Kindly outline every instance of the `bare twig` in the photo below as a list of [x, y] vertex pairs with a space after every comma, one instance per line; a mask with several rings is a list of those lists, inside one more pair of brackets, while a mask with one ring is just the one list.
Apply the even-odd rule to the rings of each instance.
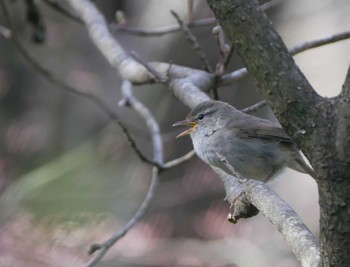
[[[305, 51], [311, 49], [330, 44], [340, 41], [345, 40], [350, 38], [350, 31], [347, 31], [340, 33], [314, 40], [306, 42], [304, 42], [289, 49], [289, 52], [293, 55], [295, 55]], [[242, 68], [240, 69], [235, 71], [224, 75], [220, 77], [219, 84], [221, 85], [225, 85], [232, 84], [232, 83], [245, 77], [248, 75], [246, 68]]]
[[163, 155], [162, 142], [160, 134], [160, 129], [158, 124], [154, 117], [147, 107], [133, 96], [132, 88], [132, 84], [128, 80], [124, 80], [121, 89], [124, 99], [123, 103], [127, 103], [131, 107], [143, 118], [147, 125], [149, 131], [151, 135], [153, 148], [153, 159], [159, 166], [163, 166]]
[[91, 260], [84, 267], [89, 267], [96, 266], [104, 256], [110, 248], [132, 228], [145, 214], [153, 198], [155, 190], [157, 186], [158, 182], [158, 171], [159, 171], [157, 167], [153, 167], [152, 174], [151, 182], [148, 191], [144, 200], [138, 210], [125, 226], [114, 235], [104, 242], [99, 244], [95, 244], [90, 247], [89, 254], [95, 254]]
[[153, 165], [157, 165], [156, 163], [148, 159], [137, 146], [135, 142], [128, 131], [126, 126], [121, 122], [116, 112], [113, 111], [102, 99], [95, 95], [78, 89], [66, 84], [53, 75], [53, 74], [43, 67], [30, 55], [27, 52], [16, 35], [13, 30], [12, 22], [9, 16], [5, 3], [0, 0], [0, 4], [3, 11], [8, 24], [12, 31], [11, 38], [14, 44], [17, 49], [22, 55], [31, 65], [34, 69], [46, 79], [60, 88], [66, 91], [76, 95], [81, 96], [89, 100], [99, 107], [111, 120], [116, 122], [120, 126], [128, 141], [130, 145], [135, 152], [142, 161], [149, 163]]
[[218, 76], [223, 74], [225, 70], [226, 65], [231, 54], [232, 50], [230, 45], [226, 43], [223, 30], [221, 26], [219, 25], [218, 25], [213, 28], [212, 32], [215, 37], [217, 40], [219, 48], [220, 53], [218, 62], [216, 66], [215, 74]]
[[190, 159], [196, 154], [194, 150], [192, 150], [186, 154], [185, 155], [178, 158], [170, 161], [164, 164], [163, 167], [165, 169], [173, 168], [173, 167], [177, 166]]
[[[137, 35], [147, 37], [156, 37], [172, 33], [177, 32], [181, 30], [181, 27], [178, 25], [174, 25], [162, 27], [155, 29], [145, 29], [123, 25], [120, 25], [116, 23], [113, 23], [110, 25], [112, 30], [114, 30], [118, 32], [122, 32], [128, 34]], [[189, 28], [192, 28], [212, 26], [216, 24], [216, 18], [212, 17], [213, 18], [209, 18], [194, 20], [195, 21], [189, 20], [190, 22], [185, 25]], [[269, 4], [270, 2], [268, 2], [261, 6], [265, 11], [274, 6], [277, 4]], [[271, 2], [278, 2], [278, 0], [272, 0]]]
[[268, 103], [264, 100], [263, 100], [259, 102], [246, 108], [245, 108], [242, 110], [240, 111], [247, 113], [251, 113], [256, 111], [262, 107], [266, 106], [267, 104]]
[[[144, 200], [138, 210], [125, 226], [117, 232], [107, 240], [100, 244], [96, 244], [92, 245], [89, 251], [89, 254], [95, 254], [93, 258], [84, 266], [89, 267], [95, 266], [100, 261], [110, 248], [132, 228], [145, 214], [153, 198], [158, 183], [158, 179], [159, 169], [153, 166], [151, 182], [148, 191]], [[163, 154], [162, 143], [158, 124], [153, 116], [147, 108], [139, 101], [133, 96], [132, 91], [132, 86], [129, 81], [125, 80], [122, 86], [122, 92], [125, 98], [124, 104], [128, 103], [127, 104], [131, 107], [145, 120], [152, 137], [153, 150], [154, 158], [153, 156], [154, 161], [158, 163], [158, 165], [163, 165]]]
[[[123, 77], [129, 80], [134, 84], [142, 84], [154, 82], [153, 75], [141, 64], [129, 56], [129, 55], [110, 32], [105, 19], [95, 6], [94, 4], [86, 0], [67, 0], [71, 6], [74, 12], [76, 12], [84, 22], [89, 33], [91, 39], [105, 58], [118, 72]], [[208, 100], [210, 98], [202, 91], [212, 87], [214, 83], [214, 75], [208, 73], [203, 71], [181, 66], [159, 62], [150, 62], [149, 65], [151, 66], [164, 77], [169, 77], [169, 88], [176, 97], [186, 105], [192, 108], [201, 102]]]
[[289, 49], [289, 52], [293, 55], [300, 53], [309, 49], [316, 48], [325, 45], [331, 44], [340, 41], [345, 40], [350, 38], [350, 31], [347, 31], [339, 33], [329, 36], [303, 43], [295, 46]]
[[[181, 26], [177, 25], [168, 26], [152, 30], [146, 29], [134, 28], [123, 25], [119, 25], [115, 23], [114, 23], [110, 25], [112, 29], [119, 32], [124, 32], [124, 33], [136, 35], [150, 37], [155, 37], [165, 35], [171, 33], [177, 32], [181, 30]], [[202, 19], [194, 21], [191, 22], [187, 24], [187, 27], [192, 28], [199, 27], [203, 27], [210, 26], [215, 24], [216, 20], [215, 18], [205, 18], [207, 19]]]
[[168, 79], [161, 76], [161, 74], [154, 69], [151, 65], [146, 62], [145, 62], [133, 51], [132, 50], [131, 54], [134, 59], [142, 65], [154, 76], [154, 80], [159, 83], [166, 84], [168, 81]]
[[[224, 72], [225, 70], [230, 57], [231, 57], [233, 51], [232, 46], [228, 45], [225, 41], [224, 33], [221, 26], [219, 25], [218, 25], [213, 28], [212, 33], [215, 37], [217, 41], [219, 48], [219, 58], [215, 71], [216, 82], [218, 82], [219, 78]], [[218, 87], [217, 85], [213, 87], [213, 95], [215, 100], [219, 100]]]
[[203, 64], [203, 68], [207, 71], [211, 73], [213, 71], [207, 58], [204, 52], [197, 39], [189, 29], [187, 26], [175, 11], [171, 10], [171, 13], [175, 18], [179, 24], [184, 33], [185, 33], [188, 40], [193, 46], [193, 47], [197, 54], [200, 58]]
[[274, 7], [282, 2], [284, 0], [272, 0], [268, 2], [267, 2], [262, 5], [261, 4], [261, 8], [265, 11], [269, 9]]

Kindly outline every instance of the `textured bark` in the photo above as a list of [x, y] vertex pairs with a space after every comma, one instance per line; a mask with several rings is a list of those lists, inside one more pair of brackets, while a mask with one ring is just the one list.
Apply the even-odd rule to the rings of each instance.
[[338, 97], [329, 99], [320, 97], [313, 89], [295, 63], [277, 32], [273, 29], [272, 25], [255, 0], [206, 0], [210, 6], [246, 67], [258, 86], [261, 93], [266, 99], [285, 129], [293, 138], [309, 159], [317, 174], [317, 181], [319, 190], [321, 214], [320, 223], [321, 259], [323, 266], [350, 266], [350, 134], [350, 74], [348, 73], [342, 92]]

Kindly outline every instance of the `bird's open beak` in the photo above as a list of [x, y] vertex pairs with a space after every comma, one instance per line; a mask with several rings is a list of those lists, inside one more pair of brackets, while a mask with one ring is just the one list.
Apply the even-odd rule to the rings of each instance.
[[178, 138], [189, 134], [196, 129], [197, 125], [197, 123], [195, 122], [193, 122], [185, 120], [184, 121], [180, 121], [173, 124], [172, 126], [188, 126], [192, 127], [184, 131], [175, 137]]

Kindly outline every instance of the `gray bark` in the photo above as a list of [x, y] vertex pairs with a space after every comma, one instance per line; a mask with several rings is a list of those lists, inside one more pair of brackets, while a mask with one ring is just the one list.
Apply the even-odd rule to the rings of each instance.
[[279, 35], [274, 29], [272, 25], [255, 0], [206, 0], [222, 26], [233, 46], [242, 59], [246, 67], [263, 95], [285, 129], [293, 138], [309, 159], [316, 172], [319, 191], [319, 198], [321, 212], [320, 225], [321, 257], [322, 266], [350, 266], [350, 193], [350, 141], [349, 132], [350, 128], [349, 73], [348, 74], [341, 94], [334, 98], [322, 98], [315, 92], [295, 63]]

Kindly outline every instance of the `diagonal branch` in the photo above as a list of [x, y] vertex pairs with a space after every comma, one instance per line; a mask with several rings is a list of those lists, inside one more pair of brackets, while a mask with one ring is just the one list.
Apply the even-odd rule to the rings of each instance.
[[[219, 154], [218, 153], [219, 158], [234, 175], [232, 176], [222, 172], [223, 171], [218, 172], [225, 184], [225, 186], [234, 184], [238, 191], [232, 191], [232, 194], [225, 196], [229, 201], [236, 204], [237, 193], [239, 195], [243, 194], [245, 198], [261, 212], [275, 227], [282, 235], [288, 243], [291, 249], [303, 267], [317, 267], [320, 261], [320, 247], [318, 241], [294, 210], [265, 184], [259, 181], [247, 179], [236, 172], [234, 168], [227, 162], [226, 158]], [[236, 181], [240, 184], [238, 186]], [[215, 167], [214, 170], [218, 171]]]
[[70, 93], [83, 97], [87, 99], [99, 107], [109, 118], [111, 120], [117, 123], [122, 130], [128, 141], [131, 147], [135, 152], [139, 158], [143, 161], [157, 166], [157, 164], [146, 157], [141, 150], [139, 150], [134, 140], [130, 134], [126, 126], [120, 120], [117, 113], [110, 108], [101, 98], [91, 93], [83, 91], [66, 84], [56, 77], [49, 71], [40, 65], [32, 56], [28, 54], [13, 30], [12, 22], [9, 15], [7, 8], [4, 2], [0, 0], [0, 5], [5, 15], [8, 24], [11, 29], [12, 33], [10, 36], [15, 46], [20, 53], [31, 65], [34, 69], [46, 79], [50, 82], [56, 85], [60, 88]]
[[110, 248], [119, 240], [127, 234], [129, 230], [131, 230], [136, 223], [140, 221], [140, 220], [145, 214], [153, 198], [155, 190], [157, 186], [158, 182], [158, 173], [159, 169], [157, 167], [153, 167], [152, 172], [151, 182], [144, 200], [138, 210], [125, 226], [108, 239], [102, 243], [98, 244], [93, 244], [90, 248], [88, 252], [90, 254], [95, 254], [85, 266], [86, 267], [92, 267], [99, 263]]
[[[100, 244], [95, 244], [90, 247], [89, 254], [95, 254], [85, 266], [88, 267], [96, 266], [101, 260], [110, 248], [130, 230], [132, 229], [134, 225], [142, 219], [150, 205], [157, 187], [158, 181], [159, 168], [153, 166], [151, 182], [145, 198], [138, 210], [125, 226], [104, 242]], [[153, 159], [159, 165], [163, 165], [163, 152], [159, 126], [156, 120], [147, 108], [132, 95], [132, 86], [129, 81], [125, 80], [122, 86], [122, 92], [125, 97], [121, 104], [127, 105], [133, 108], [145, 121], [151, 134], [153, 149]]]
[[[143, 83], [152, 81], [152, 75], [148, 72], [146, 68], [131, 58], [129, 56], [109, 33], [108, 28], [104, 19], [91, 2], [84, 0], [69, 0], [73, 9], [82, 19], [88, 28], [91, 38], [95, 44], [100, 50], [113, 67], [114, 66], [123, 77], [129, 79], [135, 83]], [[201, 71], [191, 69], [178, 66], [169, 66], [168, 64], [156, 62], [157, 63], [149, 63], [155, 70], [166, 77], [167, 73], [170, 79], [169, 84], [170, 89], [178, 99], [190, 107], [193, 107], [199, 103], [210, 98], [199, 89], [206, 89], [213, 85], [213, 76]], [[250, 197], [251, 202], [264, 212], [271, 207], [270, 201], [266, 201], [269, 194], [273, 194], [269, 188], [264, 185], [264, 192]], [[232, 197], [237, 191], [234, 186], [226, 186], [231, 184], [224, 181], [227, 194]], [[257, 187], [255, 182], [253, 187], [249, 183], [242, 188], [247, 192], [254, 192]], [[123, 235], [123, 231], [122, 234], [116, 234], [111, 242], [115, 242]], [[99, 257], [98, 262], [113, 244], [104, 250], [100, 250], [103, 255]], [[160, 158], [155, 157], [155, 161], [162, 164], [162, 160], [158, 161]], [[153, 136], [157, 136], [156, 128], [153, 128], [154, 132]], [[136, 100], [128, 96], [127, 101]], [[125, 91], [125, 86], [129, 84], [124, 82], [123, 91]], [[144, 213], [143, 209], [141, 209], [141, 218]], [[130, 223], [134, 226], [135, 219]], [[154, 171], [158, 170], [154, 167]], [[287, 219], [291, 217], [283, 217]], [[277, 195], [274, 196], [279, 199]], [[288, 223], [288, 219], [285, 223]], [[112, 244], [107, 242], [106, 244]]]
[[[302, 43], [294, 46], [288, 49], [291, 55], [296, 55], [307, 50], [320, 47], [326, 45], [332, 44], [341, 41], [346, 40], [350, 38], [350, 31], [346, 31], [344, 32], [338, 33], [330, 36], [326, 36], [321, 38], [305, 42]], [[247, 76], [248, 72], [246, 68], [242, 68], [240, 69], [227, 74], [223, 75], [220, 80], [220, 85], [226, 85], [230, 84]]]
[[204, 69], [209, 72], [212, 73], [213, 71], [207, 58], [204, 52], [197, 39], [194, 35], [186, 25], [180, 17], [175, 11], [171, 10], [171, 14], [174, 16], [182, 30], [185, 33], [188, 40], [193, 46], [194, 49], [197, 54], [200, 58], [203, 64]]
[[247, 199], [271, 222], [287, 241], [291, 249], [303, 267], [318, 267], [320, 260], [320, 249], [318, 240], [316, 239], [308, 228], [294, 210], [265, 184], [261, 182], [253, 180], [249, 180], [243, 184], [243, 190]]

